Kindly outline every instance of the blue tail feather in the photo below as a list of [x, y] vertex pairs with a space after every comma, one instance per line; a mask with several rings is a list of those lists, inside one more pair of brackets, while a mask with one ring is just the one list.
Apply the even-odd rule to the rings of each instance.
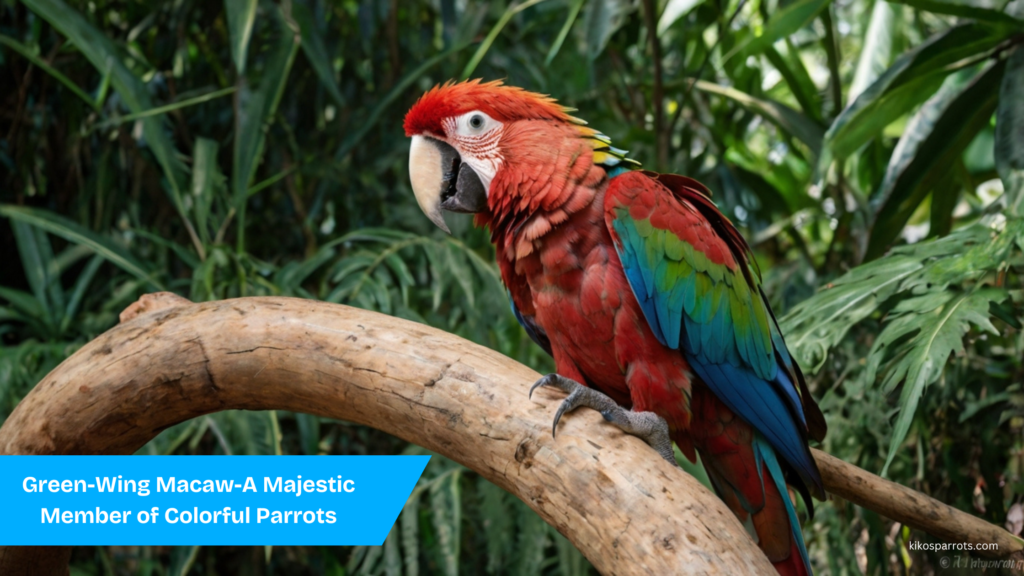
[[[792, 534], [797, 544], [804, 565], [808, 574], [812, 574], [808, 555], [796, 511], [789, 496], [782, 469], [778, 461], [774, 450], [768, 442], [759, 434], [755, 434], [754, 445], [758, 474], [762, 474], [762, 462], [767, 468], [773, 482], [780, 494], [785, 505], [791, 528]], [[761, 480], [763, 486], [765, 480], [762, 475]]]

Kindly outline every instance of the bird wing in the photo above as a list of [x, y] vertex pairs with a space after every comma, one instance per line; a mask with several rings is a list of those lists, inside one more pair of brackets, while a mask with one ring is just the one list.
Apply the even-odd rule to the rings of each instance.
[[765, 298], [747, 246], [732, 224], [715, 208], [705, 187], [690, 178], [632, 170], [611, 179], [604, 201], [605, 219], [630, 286], [655, 337], [666, 347], [681, 350], [696, 374], [728, 407], [759, 431], [799, 476], [804, 486], [820, 497], [823, 493], [819, 472], [807, 446], [808, 431], [816, 438], [824, 435], [824, 419], [806, 389], [802, 376], [789, 354], [776, 321]]

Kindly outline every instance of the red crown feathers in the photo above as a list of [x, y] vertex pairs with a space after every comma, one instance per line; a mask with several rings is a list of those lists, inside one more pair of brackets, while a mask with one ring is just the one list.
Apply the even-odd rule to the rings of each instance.
[[404, 129], [407, 136], [427, 133], [440, 136], [444, 134], [441, 120], [476, 110], [482, 111], [496, 120], [503, 122], [526, 119], [546, 119], [579, 122], [568, 114], [571, 110], [560, 105], [552, 98], [516, 87], [504, 86], [500, 80], [485, 82], [477, 79], [458, 83], [452, 81], [436, 86], [424, 94], [408, 112], [404, 121]]

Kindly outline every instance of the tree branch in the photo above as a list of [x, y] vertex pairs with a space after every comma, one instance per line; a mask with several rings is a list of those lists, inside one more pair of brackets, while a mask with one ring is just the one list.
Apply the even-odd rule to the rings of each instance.
[[[299, 411], [369, 425], [454, 459], [524, 501], [570, 540], [604, 574], [770, 574], [773, 568], [725, 505], [695, 479], [666, 463], [640, 440], [623, 434], [594, 411], [582, 410], [563, 419], [556, 440], [551, 435], [551, 420], [562, 393], [543, 388], [528, 399], [528, 388], [540, 375], [507, 357], [440, 330], [396, 318], [344, 306], [290, 298], [248, 298], [193, 304], [174, 296], [162, 310], [160, 298], [150, 294], [122, 315], [125, 321], [90, 342], [55, 369], [22, 400], [0, 430], [0, 454], [131, 454], [166, 427], [204, 414], [227, 409]], [[50, 551], [45, 557], [32, 547], [0, 548], [0, 575], [67, 574], [68, 549]]]
[[[17, 407], [0, 430], [0, 454], [131, 454], [163, 429], [190, 418], [225, 409], [279, 409], [310, 413], [369, 425], [455, 459], [521, 499], [574, 543], [602, 573], [627, 574], [705, 573], [710, 574], [772, 574], [772, 567], [724, 504], [695, 480], [659, 458], [643, 442], [605, 424], [598, 413], [584, 409], [563, 420], [557, 440], [550, 436], [550, 422], [560, 393], [541, 388], [530, 402], [526, 389], [539, 375], [505, 356], [442, 331], [392, 317], [338, 305], [288, 298], [246, 298], [198, 304], [164, 293], [145, 296], [122, 314], [122, 323], [89, 343], [50, 373]], [[815, 450], [827, 491], [952, 542], [999, 543], [998, 557], [1021, 552], [1023, 542], [1000, 528]], [[0, 547], [0, 574], [67, 574], [68, 548]]]
[[1014, 555], [1019, 557], [1024, 549], [1024, 541], [1000, 527], [906, 487], [884, 479], [812, 447], [812, 452], [822, 474], [826, 489], [829, 493], [876, 512], [881, 515], [949, 542], [980, 544], [996, 544], [998, 549], [990, 551], [977, 551], [981, 555], [996, 558]]

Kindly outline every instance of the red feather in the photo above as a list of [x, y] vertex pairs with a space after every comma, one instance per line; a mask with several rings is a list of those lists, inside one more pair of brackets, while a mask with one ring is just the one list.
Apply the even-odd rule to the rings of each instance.
[[436, 86], [424, 94], [408, 112], [404, 121], [404, 129], [407, 136], [423, 134], [443, 135], [442, 121], [475, 110], [482, 111], [498, 121], [505, 122], [513, 120], [534, 119], [569, 121], [568, 110], [558, 104], [554, 99], [515, 87], [503, 85], [501, 81], [482, 82], [479, 78], [459, 83], [451, 82]]

